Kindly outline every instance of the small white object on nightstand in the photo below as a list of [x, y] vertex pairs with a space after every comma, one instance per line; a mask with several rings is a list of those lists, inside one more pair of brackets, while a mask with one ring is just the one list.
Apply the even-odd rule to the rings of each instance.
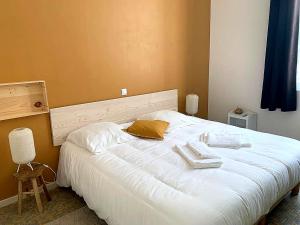
[[231, 125], [243, 128], [245, 128], [253, 130], [257, 130], [257, 113], [249, 111], [245, 111], [244, 113], [240, 114], [235, 114], [233, 110], [228, 113], [228, 124]]

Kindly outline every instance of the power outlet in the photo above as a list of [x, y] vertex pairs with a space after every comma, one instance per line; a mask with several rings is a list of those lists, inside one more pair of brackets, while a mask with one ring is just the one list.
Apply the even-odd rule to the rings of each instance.
[[121, 90], [121, 95], [123, 96], [127, 96], [127, 90], [128, 89], [124, 88], [122, 89]]

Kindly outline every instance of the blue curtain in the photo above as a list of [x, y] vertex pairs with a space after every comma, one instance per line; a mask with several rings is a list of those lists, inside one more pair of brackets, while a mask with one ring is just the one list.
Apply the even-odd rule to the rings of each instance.
[[273, 111], [277, 109], [281, 109], [281, 111], [296, 111], [297, 107], [297, 92], [296, 88], [297, 66], [298, 45], [299, 23], [299, 7], [300, 0], [271, 0], [267, 44], [265, 64], [264, 78], [261, 104], [261, 108]]

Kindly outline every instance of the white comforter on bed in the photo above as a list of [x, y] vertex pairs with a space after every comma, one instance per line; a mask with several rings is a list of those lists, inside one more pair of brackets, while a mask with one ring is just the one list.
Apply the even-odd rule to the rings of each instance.
[[[84, 198], [89, 207], [96, 212], [98, 216], [106, 220], [109, 225], [252, 225], [263, 215], [267, 214], [273, 204], [297, 184], [300, 180], [300, 142], [292, 139], [238, 128], [214, 122], [194, 118], [196, 124], [179, 129], [167, 135], [164, 141], [145, 140], [139, 139], [110, 148], [96, 155], [68, 142], [63, 144], [60, 154], [57, 183], [61, 186], [71, 186], [78, 194]], [[221, 168], [213, 169], [192, 169], [174, 150], [174, 144], [184, 144], [188, 141], [197, 139], [202, 132], [225, 131], [246, 134], [253, 147], [236, 150], [215, 148], [214, 152], [222, 157], [223, 164]]]

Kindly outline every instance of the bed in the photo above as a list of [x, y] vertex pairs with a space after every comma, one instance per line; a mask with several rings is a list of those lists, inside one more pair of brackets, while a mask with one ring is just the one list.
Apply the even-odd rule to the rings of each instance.
[[[177, 110], [177, 90], [173, 90], [135, 97], [133, 102], [131, 97], [105, 102], [100, 102], [53, 109], [51, 113], [51, 119], [54, 143], [61, 146], [57, 182], [59, 186], [70, 187], [79, 195], [83, 197], [89, 208], [95, 211], [97, 215], [111, 225], [252, 225], [258, 223], [291, 189], [295, 195], [300, 181], [300, 142], [289, 138], [243, 129], [215, 122], [189, 117], [193, 123], [167, 134], [163, 141], [148, 140], [136, 138], [128, 142], [108, 148], [97, 154], [92, 154], [79, 146], [64, 140], [67, 134], [76, 128], [95, 121], [110, 121], [122, 123], [128, 122], [141, 113], [163, 109]], [[223, 164], [221, 168], [196, 170], [191, 168], [174, 150], [175, 144], [184, 144], [188, 141], [198, 138], [203, 132], [214, 132], [220, 130], [245, 134], [252, 143], [252, 147], [237, 150], [216, 148], [216, 153], [222, 157]], [[123, 111], [118, 110], [121, 116], [110, 107], [125, 107]]]

